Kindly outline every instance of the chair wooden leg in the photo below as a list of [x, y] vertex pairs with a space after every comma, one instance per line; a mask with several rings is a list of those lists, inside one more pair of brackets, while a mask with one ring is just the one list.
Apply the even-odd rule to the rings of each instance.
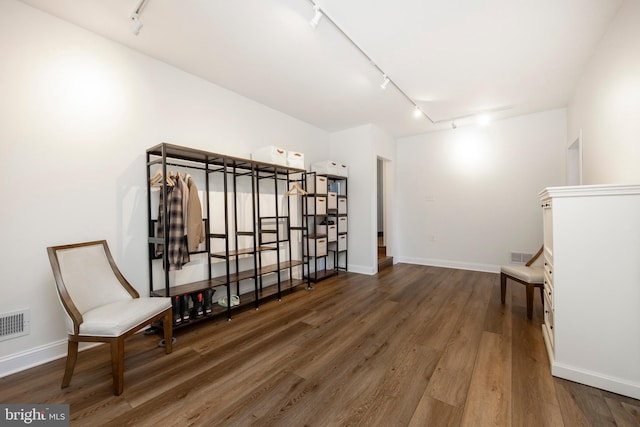
[[526, 284], [526, 303], [527, 317], [532, 320], [533, 302], [534, 284]]
[[501, 300], [502, 304], [505, 304], [506, 288], [506, 284], [507, 276], [503, 273], [500, 274], [501, 288]]
[[124, 337], [118, 337], [111, 340], [111, 353], [112, 365], [113, 387], [113, 391], [115, 395], [121, 395], [123, 391], [123, 383], [124, 361]]
[[67, 387], [70, 383], [73, 373], [77, 359], [78, 353], [78, 342], [70, 340], [68, 342], [68, 351], [67, 355], [65, 371], [64, 376], [62, 382], [61, 388]]
[[539, 287], [541, 299], [542, 313], [542, 317], [544, 320], [544, 291], [543, 287]]
[[165, 353], [169, 355], [172, 351], [172, 338], [173, 340], [172, 331], [172, 312], [170, 309], [165, 315], [163, 322], [164, 337], [165, 345]]

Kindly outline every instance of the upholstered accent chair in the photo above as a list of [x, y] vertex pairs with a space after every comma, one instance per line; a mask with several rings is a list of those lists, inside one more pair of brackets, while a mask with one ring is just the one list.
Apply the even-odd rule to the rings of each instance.
[[508, 279], [525, 285], [526, 289], [526, 303], [527, 317], [532, 320], [533, 308], [533, 300], [534, 288], [540, 288], [541, 302], [544, 304], [543, 284], [544, 282], [544, 270], [542, 266], [536, 266], [532, 264], [539, 258], [543, 250], [542, 246], [539, 251], [524, 265], [502, 265], [500, 277], [501, 283], [501, 300], [503, 305], [505, 303], [506, 285]]
[[160, 298], [140, 297], [138, 293], [123, 276], [114, 262], [106, 240], [50, 247], [47, 249], [60, 301], [67, 315], [68, 349], [65, 371], [61, 388], [67, 387], [70, 383], [77, 358], [79, 342], [104, 342], [110, 344], [114, 395], [120, 395], [123, 391], [124, 361], [124, 339], [157, 320], [163, 319], [164, 345], [167, 354], [172, 352], [172, 331], [171, 302], [170, 298]]

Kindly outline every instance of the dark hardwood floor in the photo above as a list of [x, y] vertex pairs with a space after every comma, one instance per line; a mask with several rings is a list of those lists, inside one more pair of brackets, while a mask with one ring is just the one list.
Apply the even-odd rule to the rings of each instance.
[[159, 337], [139, 334], [127, 340], [124, 393], [118, 397], [111, 395], [109, 348], [101, 346], [81, 352], [70, 387], [59, 389], [65, 362], [60, 360], [0, 379], [0, 403], [69, 403], [73, 425], [200, 426], [278, 425], [283, 426], [468, 426], [640, 426], [640, 401], [552, 377], [541, 334], [541, 307], [536, 299], [533, 322], [526, 319], [523, 287], [510, 283], [506, 305], [500, 305], [499, 276], [494, 274], [403, 264], [396, 264], [373, 276], [345, 273], [317, 284], [312, 292], [302, 290], [262, 305], [260, 309], [238, 312], [230, 323], [222, 318], [178, 330], [173, 354], [167, 355], [157, 345]]

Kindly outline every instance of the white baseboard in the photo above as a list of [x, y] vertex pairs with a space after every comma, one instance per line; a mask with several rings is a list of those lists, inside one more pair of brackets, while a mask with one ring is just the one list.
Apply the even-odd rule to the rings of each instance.
[[554, 362], [551, 366], [551, 371], [554, 376], [612, 392], [637, 399], [640, 399], [640, 384], [632, 382], [619, 378], [609, 377], [600, 373], [583, 370], [565, 364]]
[[[67, 353], [67, 339], [58, 341], [17, 353], [0, 358], [0, 378], [58, 359], [66, 357]], [[99, 345], [101, 343], [81, 343], [79, 351]]]
[[398, 257], [398, 262], [403, 263], [422, 265], [467, 270], [483, 272], [496, 273], [500, 273], [500, 266], [491, 264], [473, 263], [464, 262], [448, 260], [434, 259], [411, 257]]
[[373, 275], [377, 273], [377, 265], [376, 267], [366, 266], [356, 265], [350, 264], [348, 267], [348, 271], [350, 272], [368, 275]]

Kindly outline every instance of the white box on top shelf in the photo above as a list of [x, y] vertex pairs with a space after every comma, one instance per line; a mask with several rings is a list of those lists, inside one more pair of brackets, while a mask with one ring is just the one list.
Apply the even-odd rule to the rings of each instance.
[[338, 163], [334, 161], [328, 160], [318, 162], [311, 164], [311, 170], [319, 174], [332, 175], [338, 175]]
[[329, 250], [336, 251], [343, 251], [347, 250], [347, 235], [345, 234], [343, 235], [339, 235], [337, 241], [338, 242], [329, 243]]
[[348, 177], [348, 166], [340, 163], [338, 163], [337, 167], [337, 171], [336, 175], [339, 176], [344, 177]]
[[333, 192], [328, 192], [327, 195], [327, 209], [331, 210], [335, 210], [338, 208], [337, 193]]
[[314, 196], [310, 197], [307, 197], [307, 215], [326, 215], [327, 211], [327, 200], [325, 196]]
[[256, 161], [267, 163], [280, 165], [287, 166], [287, 151], [283, 149], [273, 146], [267, 146], [257, 150], [252, 153], [251, 158]]
[[294, 168], [303, 169], [305, 169], [305, 165], [304, 154], [299, 152], [288, 151], [287, 154], [287, 166]]
[[307, 184], [306, 192], [313, 194], [327, 194], [327, 178], [323, 176], [319, 176], [315, 174], [308, 174], [306, 178], [306, 186]]
[[338, 197], [337, 203], [338, 205], [338, 213], [341, 214], [347, 214], [347, 198], [345, 197]]

